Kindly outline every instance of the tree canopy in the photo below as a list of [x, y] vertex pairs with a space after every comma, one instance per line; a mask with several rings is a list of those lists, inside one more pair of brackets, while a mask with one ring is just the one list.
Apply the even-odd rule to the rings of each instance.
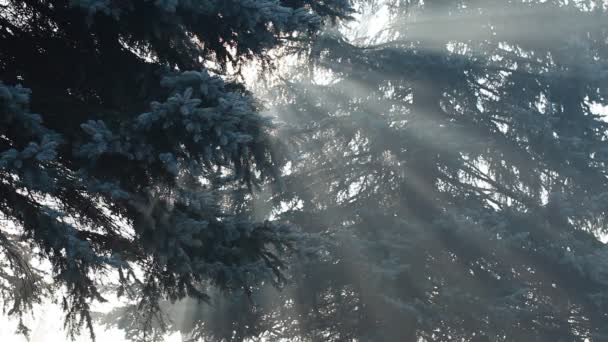
[[[608, 341], [608, 248], [604, 242], [608, 209], [608, 122], [599, 109], [608, 107], [608, 8], [605, 1], [381, 0], [327, 1], [100, 1], [17, 1], [3, 5], [0, 58], [3, 120], [2, 213], [16, 224], [15, 229], [3, 228], [0, 240], [10, 272], [0, 274], [8, 298], [19, 313], [40, 296], [39, 275], [28, 264], [28, 253], [51, 262], [55, 281], [67, 289], [64, 307], [74, 327], [87, 318], [91, 299], [100, 299], [98, 276], [110, 267], [119, 271], [117, 291], [133, 300], [102, 318], [126, 330], [130, 339], [154, 340], [164, 328], [180, 330], [186, 339], [212, 341]], [[280, 47], [296, 48], [299, 57], [285, 73], [266, 74], [274, 83], [264, 91], [276, 126], [258, 113], [262, 107], [242, 85], [219, 76], [254, 59], [266, 64]], [[175, 323], [163, 328], [160, 306]], [[42, 56], [52, 63], [34, 61], [33, 56]]]
[[[607, 7], [601, 1], [424, 1], [359, 1], [360, 23], [358, 27], [328, 29], [309, 49], [310, 60], [291, 70], [268, 97], [279, 120], [285, 123], [280, 136], [290, 145], [290, 159], [283, 171], [284, 191], [268, 197], [278, 221], [295, 224], [308, 234], [297, 258], [291, 259], [290, 284], [280, 293], [269, 289], [255, 294], [253, 300], [231, 297], [218, 302], [217, 309], [185, 305], [191, 324], [184, 324], [184, 331], [198, 327], [207, 340], [232, 341], [262, 338], [271, 341], [607, 341], [608, 247], [599, 239], [606, 234], [608, 125], [598, 109], [608, 105]], [[365, 36], [365, 28], [379, 26], [371, 36]]]
[[293, 240], [285, 225], [254, 220], [230, 208], [238, 206], [235, 194], [276, 178], [280, 158], [274, 154], [271, 121], [258, 113], [260, 107], [243, 85], [225, 77], [227, 67], [237, 68], [247, 60], [267, 61], [268, 50], [287, 43], [304, 43], [327, 21], [347, 16], [351, 11], [347, 1], [157, 0], [57, 0], [0, 1], [0, 210], [4, 220], [0, 232], [1, 259], [0, 289], [9, 314], [20, 316], [47, 295], [43, 267], [35, 268], [30, 260], [40, 260], [50, 268], [51, 286], [62, 289], [62, 306], [66, 314], [66, 326], [72, 336], [85, 324], [93, 335], [90, 308], [92, 301], [103, 301], [99, 281], [104, 274], [116, 274], [121, 293], [138, 285], [139, 310], [144, 324], [157, 313], [159, 299], [173, 300], [187, 296], [201, 300], [208, 298], [203, 288], [209, 283], [222, 289], [247, 291], [261, 280], [280, 282], [283, 264], [277, 257]]
[[281, 217], [323, 237], [318, 259], [296, 265], [295, 286], [282, 307], [295, 335], [314, 341], [607, 341], [606, 329], [608, 284], [608, 247], [597, 238], [606, 234], [608, 126], [595, 108], [608, 105], [607, 7], [603, 2], [521, 1], [424, 1], [375, 1], [370, 12], [383, 11], [378, 36], [359, 39], [334, 31], [319, 39], [312, 51], [320, 76], [290, 82], [279, 91], [285, 101], [277, 106], [277, 114], [293, 125], [295, 157], [288, 176], [283, 201], [295, 205]]

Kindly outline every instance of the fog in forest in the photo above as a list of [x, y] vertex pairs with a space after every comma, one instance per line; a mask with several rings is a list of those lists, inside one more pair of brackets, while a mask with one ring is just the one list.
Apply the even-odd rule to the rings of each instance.
[[408, 341], [423, 342], [565, 341], [608, 342], [608, 1], [534, 0], [204, 0], [77, 0], [0, 1], [0, 300], [5, 308], [0, 320], [0, 341], [219, 341]]

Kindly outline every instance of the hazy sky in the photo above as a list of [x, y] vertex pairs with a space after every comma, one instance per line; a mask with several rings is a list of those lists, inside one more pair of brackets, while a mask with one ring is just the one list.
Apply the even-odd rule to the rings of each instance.
[[[34, 311], [34, 319], [29, 318], [26, 324], [31, 330], [30, 342], [56, 342], [69, 340], [63, 329], [63, 314], [59, 306], [54, 304], [45, 304], [37, 307]], [[5, 317], [0, 317], [0, 342], [28, 342], [23, 336], [15, 334], [17, 322], [13, 320], [9, 320]], [[96, 329], [97, 342], [104, 342], [108, 341], [115, 342], [128, 342], [124, 337], [124, 333], [116, 328], [105, 330], [102, 326], [97, 326]], [[166, 342], [181, 342], [180, 334], [177, 333], [166, 337]], [[88, 332], [83, 330], [81, 335], [76, 342], [90, 342], [91, 340], [88, 336]]]

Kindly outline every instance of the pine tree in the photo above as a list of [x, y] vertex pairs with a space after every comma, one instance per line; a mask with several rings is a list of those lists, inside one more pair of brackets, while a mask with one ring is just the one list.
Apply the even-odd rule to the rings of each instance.
[[[281, 158], [274, 153], [271, 121], [259, 114], [259, 105], [241, 83], [225, 77], [229, 66], [236, 70], [247, 61], [256, 60], [269, 64], [268, 50], [287, 43], [293, 45], [311, 38], [324, 22], [348, 15], [350, 9], [346, 1], [204, 0], [22, 0], [0, 2], [0, 210], [4, 219], [0, 231], [0, 251], [3, 260], [0, 275], [0, 290], [8, 314], [20, 317], [43, 298], [55, 296], [54, 289], [62, 289], [60, 301], [66, 314], [66, 326], [72, 337], [85, 325], [93, 335], [90, 307], [93, 301], [103, 301], [99, 280], [106, 274], [118, 274], [118, 292], [137, 296], [140, 321], [145, 331], [159, 312], [159, 301], [190, 297], [200, 301], [209, 298], [204, 289], [210, 286], [224, 290], [251, 291], [259, 282], [281, 282], [283, 263], [277, 256], [293, 242], [287, 225], [256, 221], [245, 215], [236, 215], [237, 199], [262, 183], [276, 179]], [[49, 264], [51, 284], [45, 284], [45, 270], [34, 267], [36, 260]], [[20, 323], [20, 331], [27, 334], [27, 327]]]
[[[211, 340], [241, 340], [260, 337], [271, 341], [608, 341], [608, 247], [599, 239], [606, 234], [608, 124], [595, 108], [608, 105], [607, 7], [600, 1], [388, 1], [357, 1], [362, 9], [383, 10], [383, 29], [375, 38], [355, 39], [343, 30], [329, 30], [310, 50], [312, 60], [273, 93], [276, 114], [287, 124], [282, 136], [290, 142], [292, 158], [284, 169], [285, 191], [271, 198], [278, 219], [299, 225], [308, 236], [300, 241], [299, 256], [292, 260], [291, 283], [283, 292], [258, 293], [247, 306], [233, 297], [223, 305], [223, 324], [231, 334], [242, 325], [261, 327], [244, 332], [251, 334], [205, 336]], [[364, 27], [373, 21], [363, 18]]]

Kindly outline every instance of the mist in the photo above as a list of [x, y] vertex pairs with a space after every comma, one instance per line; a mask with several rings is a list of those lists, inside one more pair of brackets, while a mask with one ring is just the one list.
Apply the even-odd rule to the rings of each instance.
[[[256, 109], [273, 122], [268, 136], [255, 137], [270, 146], [269, 151], [252, 149], [253, 161], [238, 156], [215, 170], [197, 176], [205, 179], [201, 191], [212, 190], [218, 213], [235, 215], [218, 220], [227, 232], [238, 231], [249, 238], [256, 235], [241, 222], [252, 220], [284, 234], [263, 243], [253, 239], [239, 252], [229, 236], [224, 246], [200, 246], [203, 251], [228, 250], [232, 258], [264, 245], [260, 260], [241, 265], [234, 261], [215, 260], [205, 270], [222, 281], [195, 278], [207, 301], [181, 295], [193, 289], [158, 296], [161, 315], [140, 323], [139, 282], [125, 300], [116, 298], [115, 275], [103, 277], [110, 302], [92, 305], [97, 341], [474, 341], [608, 341], [608, 225], [608, 24], [608, 1], [352, 0], [353, 14], [326, 22], [303, 46], [296, 33], [282, 37], [284, 45], [269, 49], [264, 57], [236, 63], [222, 77], [230, 86], [240, 81], [256, 100], [249, 108], [238, 102], [231, 124], [240, 128], [237, 119]], [[59, 305], [46, 302], [36, 305], [27, 318], [31, 342], [66, 339]], [[18, 323], [14, 317], [5, 317], [0, 325], [0, 341], [23, 341], [27, 339], [14, 333]], [[260, 182], [229, 183], [243, 174]], [[239, 50], [231, 46], [225, 58], [237, 61]], [[234, 273], [212, 268], [225, 262]], [[168, 288], [185, 280], [167, 279]], [[264, 270], [264, 262], [278, 267]], [[226, 161], [241, 152], [229, 152]], [[231, 145], [221, 141], [217, 150]], [[89, 341], [85, 333], [76, 341]], [[208, 96], [204, 90], [191, 96]], [[143, 272], [146, 264], [133, 267]]]

